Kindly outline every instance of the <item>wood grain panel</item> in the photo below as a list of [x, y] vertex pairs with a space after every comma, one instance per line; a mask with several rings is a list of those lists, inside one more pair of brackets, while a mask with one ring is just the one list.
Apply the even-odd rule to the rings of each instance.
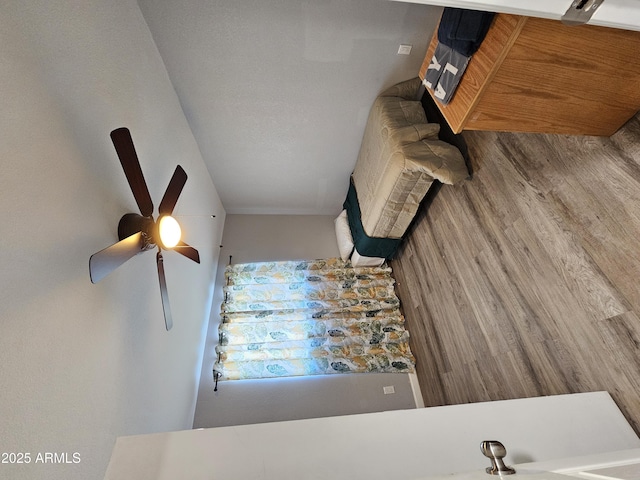
[[392, 263], [417, 365], [417, 373], [426, 406], [600, 390], [609, 391], [637, 433], [640, 428], [640, 246], [640, 114], [610, 138], [486, 132], [464, 132], [475, 177], [459, 186], [444, 186], [426, 211], [420, 211], [411, 233]]
[[[449, 105], [436, 103], [454, 132], [458, 133], [463, 130], [479, 130], [551, 133], [610, 136], [640, 109], [640, 63], [636, 60], [640, 54], [640, 32], [585, 25], [568, 27], [558, 21], [498, 14], [479, 50], [473, 56]], [[419, 74], [423, 79], [437, 44], [437, 34], [435, 32]]]
[[580, 26], [570, 27], [553, 20], [530, 18], [479, 101], [464, 128], [468, 129], [537, 132], [551, 132], [609, 136], [637, 112], [640, 101], [640, 70], [637, 59], [640, 54], [640, 33], [592, 26]]
[[[447, 105], [437, 104], [454, 132], [459, 134], [464, 127], [466, 120], [483, 94], [484, 88], [490, 84], [491, 80], [497, 71], [513, 43], [517, 38], [520, 30], [526, 22], [526, 17], [502, 14], [495, 17], [493, 24], [481, 46], [471, 59], [464, 74], [464, 81], [459, 86], [451, 102]], [[436, 28], [420, 71], [420, 78], [423, 79], [438, 42]]]

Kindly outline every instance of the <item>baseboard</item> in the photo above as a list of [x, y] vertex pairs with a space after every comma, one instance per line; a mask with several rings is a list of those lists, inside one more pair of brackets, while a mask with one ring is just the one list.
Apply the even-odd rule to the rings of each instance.
[[425, 406], [417, 376], [415, 373], [409, 373], [409, 379], [412, 390], [413, 395], [415, 404], [416, 404], [416, 408], [425, 408]]

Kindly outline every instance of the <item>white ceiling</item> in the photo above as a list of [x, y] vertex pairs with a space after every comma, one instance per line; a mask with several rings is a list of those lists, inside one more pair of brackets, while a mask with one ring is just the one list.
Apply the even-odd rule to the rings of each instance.
[[[227, 213], [333, 214], [339, 211], [347, 189], [349, 176], [355, 163], [369, 108], [378, 92], [398, 82], [416, 76], [441, 9], [436, 7], [378, 0], [139, 0], [139, 4], [163, 59], [188, 121]], [[396, 51], [401, 43], [414, 45], [410, 56], [399, 56]]]

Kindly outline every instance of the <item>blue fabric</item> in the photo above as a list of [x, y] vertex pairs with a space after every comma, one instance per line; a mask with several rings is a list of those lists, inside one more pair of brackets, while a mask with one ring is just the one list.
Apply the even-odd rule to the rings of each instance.
[[425, 76], [426, 81], [425, 86], [433, 92], [434, 96], [440, 103], [445, 105], [450, 102], [456, 90], [467, 67], [470, 57], [465, 56], [441, 43], [437, 44], [433, 57], [427, 69]]
[[454, 8], [445, 8], [440, 23], [438, 31], [438, 41], [465, 56], [469, 57], [475, 53], [483, 41], [495, 15], [495, 13]]

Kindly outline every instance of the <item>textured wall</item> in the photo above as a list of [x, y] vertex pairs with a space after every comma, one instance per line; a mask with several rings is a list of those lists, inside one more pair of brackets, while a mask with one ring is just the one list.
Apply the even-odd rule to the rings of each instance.
[[[200, 148], [228, 213], [337, 214], [347, 190], [349, 175], [354, 167], [369, 109], [377, 94], [387, 87], [417, 75], [441, 8], [377, 0], [287, 0], [138, 0], [160, 51]], [[396, 55], [401, 42], [414, 45], [410, 56]]]
[[[2, 240], [0, 251], [0, 363], [2, 378], [0, 393], [0, 440], [2, 452], [31, 452], [30, 465], [0, 464], [0, 479], [102, 479], [117, 436], [191, 428], [216, 263], [224, 213], [161, 59], [136, 3], [128, 0], [6, 1], [0, 3], [0, 212]], [[189, 242], [199, 249], [203, 262], [199, 266], [170, 251], [164, 256], [174, 319], [173, 331], [165, 332], [153, 252], [137, 256], [95, 286], [89, 282], [88, 256], [116, 241], [117, 220], [123, 213], [137, 209], [109, 137], [110, 130], [122, 126], [130, 127], [151, 194], [157, 207], [177, 161], [181, 163], [190, 176], [176, 209]], [[71, 464], [56, 465], [36, 463], [37, 454], [56, 453]], [[217, 223], [206, 214], [218, 214]]]

